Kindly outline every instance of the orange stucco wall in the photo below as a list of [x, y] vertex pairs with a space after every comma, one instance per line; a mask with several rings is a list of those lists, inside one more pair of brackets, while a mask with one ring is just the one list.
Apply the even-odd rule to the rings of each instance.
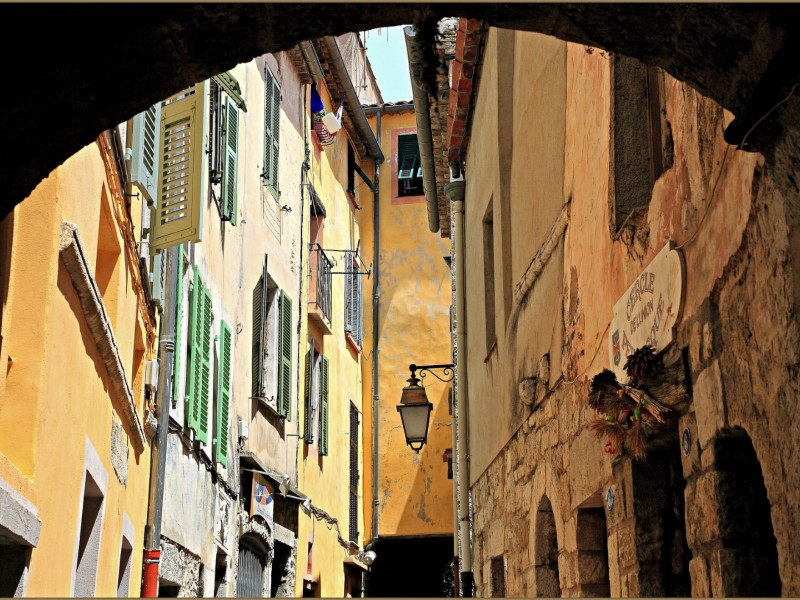
[[152, 357], [153, 346], [144, 337], [146, 327], [132, 279], [132, 265], [126, 257], [121, 229], [131, 223], [112, 218], [112, 231], [119, 249], [116, 265], [96, 263], [101, 206], [115, 215], [113, 203], [121, 201], [107, 172], [99, 144], [91, 144], [65, 162], [26, 199], [2, 225], [11, 242], [4, 246], [3, 264], [8, 266], [3, 278], [2, 363], [6, 365], [0, 407], [0, 476], [38, 509], [41, 528], [37, 546], [32, 550], [26, 596], [66, 596], [72, 594], [87, 439], [96, 452], [107, 476], [96, 583], [97, 596], [116, 596], [123, 520], [130, 519], [134, 536], [129, 595], [138, 596], [141, 577], [141, 551], [147, 507], [150, 457], [149, 446], [139, 455], [127, 440], [127, 482], [121, 483], [112, 464], [112, 422], [125, 423], [120, 417], [123, 399], [115, 397], [105, 366], [90, 331], [73, 283], [58, 253], [59, 231], [62, 220], [76, 224], [91, 268], [115, 271], [116, 288], [107, 290], [107, 311], [113, 318], [114, 333], [140, 419], [144, 411], [140, 368], [138, 385], [133, 381], [135, 345], [146, 350], [138, 356]]
[[[386, 160], [380, 168], [380, 296], [378, 330], [379, 355], [378, 408], [378, 511], [378, 532], [381, 537], [404, 536], [447, 535], [453, 532], [453, 482], [447, 478], [447, 463], [443, 461], [443, 452], [452, 446], [451, 417], [448, 410], [448, 384], [441, 383], [430, 375], [424, 381], [429, 401], [434, 405], [429, 427], [428, 442], [418, 454], [407, 447], [399, 414], [396, 408], [409, 375], [409, 364], [440, 364], [452, 362], [449, 327], [449, 309], [451, 301], [451, 280], [449, 268], [444, 258], [450, 254], [449, 243], [428, 231], [425, 198], [410, 202], [397, 203], [393, 198], [397, 132], [413, 132], [416, 127], [414, 112], [382, 114], [380, 141]], [[373, 203], [366, 203], [360, 215], [363, 231], [362, 246], [367, 262], [374, 261]], [[364, 295], [365, 356], [374, 357], [371, 288]], [[365, 360], [364, 371], [372, 373], [372, 361]], [[377, 118], [371, 115], [370, 119], [375, 131]], [[372, 484], [371, 466], [368, 472], [370, 491]], [[365, 397], [373, 391], [365, 388]], [[372, 451], [365, 460], [372, 461]], [[371, 510], [366, 517], [371, 520]]]

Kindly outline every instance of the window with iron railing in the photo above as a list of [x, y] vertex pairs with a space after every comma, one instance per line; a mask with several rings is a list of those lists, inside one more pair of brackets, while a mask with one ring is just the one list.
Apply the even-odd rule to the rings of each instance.
[[325, 252], [319, 244], [312, 244], [310, 260], [311, 272], [312, 279], [311, 284], [310, 302], [314, 304], [328, 322], [331, 323], [332, 293], [332, 262]]

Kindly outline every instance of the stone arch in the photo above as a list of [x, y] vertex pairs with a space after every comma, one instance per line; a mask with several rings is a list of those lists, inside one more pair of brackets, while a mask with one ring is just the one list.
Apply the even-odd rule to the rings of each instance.
[[[538, 32], [630, 56], [661, 68], [734, 113], [736, 117], [725, 134], [729, 143], [738, 143], [756, 122], [760, 126], [747, 138], [751, 148], [768, 150], [780, 136], [800, 128], [796, 115], [797, 100], [786, 102], [761, 122], [761, 118], [800, 80], [800, 68], [795, 60], [800, 44], [800, 7], [793, 5], [618, 4], [611, 8], [601, 4], [388, 3], [375, 5], [366, 12], [361, 4], [269, 3], [235, 4], [173, 4], [150, 11], [134, 5], [111, 3], [86, 6], [55, 5], [48, 8], [48, 19], [42, 20], [35, 5], [20, 5], [2, 15], [9, 30], [30, 31], [35, 22], [37, 53], [18, 53], [11, 38], [3, 40], [6, 55], [15, 57], [6, 67], [6, 77], [24, 91], [24, 103], [18, 94], [6, 94], [0, 101], [0, 127], [9, 150], [0, 177], [4, 198], [0, 207], [0, 219], [28, 195], [54, 168], [108, 129], [187, 86], [260, 55], [288, 49], [302, 40], [391, 25], [427, 23], [449, 15], [480, 19], [490, 26]], [[103, 52], [95, 51], [99, 23], [124, 24], [124, 34], [103, 36]], [[40, 60], [39, 56], [59, 56], [57, 61]]]
[[770, 597], [781, 595], [782, 585], [778, 564], [777, 545], [771, 517], [771, 505], [764, 482], [761, 465], [749, 435], [744, 429], [736, 427], [722, 432], [712, 440], [715, 474], [713, 480], [715, 484], [716, 513], [719, 536], [712, 544], [709, 560], [712, 589], [716, 580], [721, 589], [713, 589], [713, 595]]
[[555, 518], [551, 502], [545, 494], [538, 505], [535, 520], [534, 558], [536, 597], [558, 597], [562, 595], [560, 584], [558, 564], [559, 546]]

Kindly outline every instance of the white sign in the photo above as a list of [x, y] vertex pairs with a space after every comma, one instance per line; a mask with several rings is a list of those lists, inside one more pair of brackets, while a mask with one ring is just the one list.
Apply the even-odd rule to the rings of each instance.
[[659, 352], [665, 349], [674, 339], [676, 326], [680, 318], [684, 299], [684, 262], [682, 254], [669, 241], [648, 266], [637, 278], [615, 305], [609, 340], [609, 356], [613, 371], [621, 382], [627, 382], [627, 376], [623, 368], [628, 356], [643, 345], [652, 345]]

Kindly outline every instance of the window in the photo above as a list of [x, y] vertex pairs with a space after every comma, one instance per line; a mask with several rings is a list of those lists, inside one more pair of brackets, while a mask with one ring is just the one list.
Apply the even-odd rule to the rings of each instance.
[[359, 444], [358, 445], [359, 426], [358, 410], [351, 401], [350, 406], [350, 479], [349, 502], [349, 540], [357, 543], [359, 534], [358, 527], [358, 490], [359, 476], [358, 464]]
[[280, 109], [281, 91], [276, 79], [265, 64], [265, 135], [263, 171], [262, 176], [264, 182], [276, 198], [280, 197], [279, 178], [279, 148], [280, 126]]
[[282, 417], [291, 421], [292, 404], [291, 387], [292, 355], [291, 330], [292, 316], [292, 301], [284, 291], [279, 289], [267, 272], [268, 259], [265, 255], [261, 276], [253, 290], [252, 377], [252, 396], [276, 412]]
[[329, 437], [328, 433], [329, 419], [329, 362], [327, 358], [323, 356], [321, 357], [320, 370], [319, 397], [320, 401], [319, 422], [319, 455], [327, 455], [329, 448]]
[[493, 557], [490, 562], [491, 588], [491, 597], [506, 597], [505, 566], [504, 558], [502, 555], [497, 557]]
[[102, 527], [104, 498], [103, 493], [95, 480], [87, 470], [85, 474], [83, 500], [78, 534], [79, 534], [77, 557], [74, 578], [74, 597], [94, 597], [96, 582]]
[[309, 340], [309, 349], [306, 354], [305, 383], [305, 416], [304, 437], [306, 444], [312, 444], [315, 438], [315, 428], [317, 412], [319, 409], [319, 386], [321, 363], [321, 357], [316, 351], [313, 338]]
[[417, 196], [424, 194], [422, 177], [422, 168], [417, 138], [416, 134], [398, 135], [397, 158], [397, 169], [398, 191], [397, 195], [400, 197]]
[[210, 293], [201, 280], [198, 267], [195, 265], [191, 297], [187, 365], [188, 379], [186, 397], [187, 426], [193, 429], [197, 440], [208, 444], [209, 405], [209, 393], [211, 381], [211, 335], [213, 318]]
[[228, 437], [230, 404], [231, 398], [231, 372], [232, 350], [232, 332], [227, 323], [223, 319], [220, 329], [220, 345], [218, 369], [218, 387], [216, 411], [216, 418], [213, 443], [215, 461], [227, 467]]
[[346, 253], [345, 266], [346, 264], [345, 295], [345, 330], [350, 336], [359, 348], [362, 346], [363, 334], [363, 312], [362, 289], [362, 280], [358, 258], [355, 252]]
[[645, 213], [650, 201], [653, 186], [664, 170], [672, 166], [672, 154], [668, 123], [663, 117], [665, 112], [661, 90], [662, 73], [656, 68], [647, 66], [635, 59], [615, 54], [612, 65], [613, 105], [613, 216], [612, 231], [616, 236], [632, 216]]
[[486, 347], [487, 355], [491, 350], [496, 342], [495, 319], [495, 290], [494, 267], [494, 244], [493, 221], [493, 204], [491, 199], [483, 220], [484, 289]]
[[221, 219], [236, 226], [238, 208], [237, 179], [238, 163], [237, 159], [240, 115], [238, 106], [245, 107], [238, 93], [239, 87], [238, 83], [228, 72], [210, 79], [210, 125], [209, 148], [209, 178], [212, 194], [220, 212]]
[[132, 558], [132, 546], [131, 541], [123, 535], [122, 540], [120, 554], [117, 587], [117, 592], [116, 596], [122, 598], [130, 597], [130, 581]]

